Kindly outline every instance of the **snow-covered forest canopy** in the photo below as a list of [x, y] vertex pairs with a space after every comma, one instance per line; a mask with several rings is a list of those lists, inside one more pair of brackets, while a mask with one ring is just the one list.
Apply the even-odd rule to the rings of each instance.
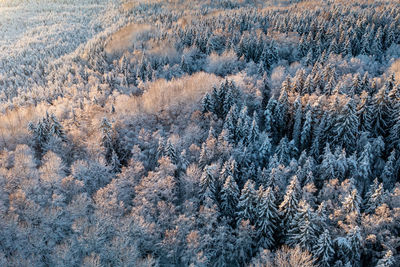
[[395, 267], [400, 265], [400, 3], [396, 0], [280, 0], [4, 0], [0, 2], [0, 266], [260, 266], [264, 267], [359, 266]]

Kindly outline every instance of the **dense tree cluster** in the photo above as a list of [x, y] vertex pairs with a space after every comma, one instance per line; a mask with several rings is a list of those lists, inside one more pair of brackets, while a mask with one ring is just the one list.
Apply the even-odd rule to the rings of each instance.
[[[2, 101], [4, 124], [0, 124], [0, 266], [332, 266], [396, 266], [400, 261], [400, 77], [395, 68], [400, 56], [400, 4], [395, 1], [284, 1], [270, 2], [221, 0], [217, 1], [145, 1], [132, 4], [124, 3], [118, 11], [119, 22], [56, 64], [50, 65], [41, 78], [40, 86], [32, 86], [32, 105], [23, 100], [22, 91]], [[137, 32], [134, 42], [121, 51], [109, 51], [113, 35], [133, 26]], [[37, 113], [27, 126], [19, 114], [30, 107]], [[14, 90], [10, 76], [4, 77], [5, 90]]]

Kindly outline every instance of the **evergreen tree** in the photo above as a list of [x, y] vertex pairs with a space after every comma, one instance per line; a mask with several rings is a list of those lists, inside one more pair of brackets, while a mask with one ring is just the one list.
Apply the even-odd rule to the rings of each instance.
[[311, 110], [309, 110], [306, 114], [306, 115], [303, 127], [301, 133], [301, 137], [300, 141], [302, 149], [306, 149], [309, 145], [309, 144], [311, 137], [312, 116]]
[[379, 260], [376, 266], [377, 267], [394, 267], [396, 263], [391, 250], [388, 250], [382, 259]]
[[396, 121], [396, 122], [392, 128], [390, 130], [389, 143], [389, 147], [393, 149], [400, 149], [400, 114], [399, 116]]
[[255, 113], [252, 120], [249, 131], [249, 136], [248, 134], [247, 140], [248, 144], [255, 144], [259, 137], [259, 130], [257, 121], [257, 117], [256, 113]]
[[206, 93], [202, 100], [202, 112], [204, 113], [209, 112], [213, 112], [213, 106], [214, 106], [213, 102], [209, 93]]
[[249, 179], [245, 184], [241, 192], [240, 198], [238, 204], [238, 214], [237, 212], [238, 218], [238, 223], [240, 223], [242, 219], [243, 220], [250, 220], [250, 222], [253, 222], [255, 218], [255, 214], [256, 212], [255, 208], [256, 194], [254, 187], [254, 183], [253, 181]]
[[395, 167], [396, 157], [396, 152], [397, 151], [393, 150], [390, 155], [385, 165], [381, 175], [381, 179], [386, 188], [391, 188], [391, 187], [395, 182], [396, 176], [397, 176]]
[[285, 231], [289, 228], [287, 228], [292, 221], [297, 211], [298, 205], [299, 204], [300, 188], [298, 181], [297, 176], [293, 176], [293, 177], [290, 182], [290, 183], [287, 187], [283, 202], [280, 204], [279, 209], [281, 220], [281, 228], [284, 232]]
[[324, 267], [327, 266], [331, 266], [330, 263], [332, 261], [335, 251], [334, 251], [330, 233], [328, 229], [325, 229], [323, 233], [319, 236], [318, 240], [313, 250], [313, 255], [319, 258], [319, 260], [320, 266]]
[[273, 114], [274, 118], [275, 126], [279, 134], [278, 138], [279, 137], [282, 137], [284, 132], [287, 128], [287, 125], [289, 117], [289, 101], [288, 94], [291, 90], [290, 85], [290, 80], [288, 77], [287, 79], [282, 85], [281, 92], [275, 109]]
[[366, 195], [367, 199], [367, 202], [365, 206], [365, 210], [367, 213], [371, 213], [375, 211], [376, 208], [382, 205], [385, 201], [387, 196], [383, 188], [383, 184], [381, 182], [378, 186], [377, 183], [377, 179], [375, 179], [374, 183], [371, 185], [369, 190]]
[[328, 142], [325, 147], [322, 162], [319, 167], [320, 177], [321, 181], [326, 180], [337, 178], [335, 176], [336, 172], [335, 171], [336, 159], [334, 155], [331, 152], [330, 147]]
[[268, 187], [266, 190], [262, 190], [259, 194], [257, 203], [256, 208], [256, 223], [260, 238], [260, 243], [264, 247], [269, 248], [273, 246], [274, 242], [274, 233], [277, 227], [277, 223], [279, 219], [279, 214], [275, 202], [275, 197], [272, 188]]
[[63, 141], [65, 142], [66, 140], [66, 136], [62, 126], [55, 116], [56, 115], [52, 114], [49, 119], [51, 124], [50, 134], [51, 134], [58, 137], [59, 138]]
[[280, 163], [284, 165], [286, 165], [289, 163], [290, 157], [290, 150], [287, 138], [286, 136], [282, 138], [277, 147], [275, 151], [276, 154]]
[[308, 204], [304, 201], [300, 202], [300, 203], [295, 215], [291, 221], [290, 221], [288, 226], [287, 241], [286, 241], [288, 245], [293, 246], [299, 245], [301, 247], [309, 251], [313, 248], [315, 240], [317, 239], [317, 231], [316, 226], [314, 222], [314, 216], [313, 212]]
[[216, 167], [215, 165], [208, 165], [210, 166], [206, 166], [201, 176], [200, 181], [200, 186], [202, 194], [206, 197], [208, 197], [214, 200], [216, 195], [217, 183], [215, 175], [215, 171]]
[[360, 206], [361, 200], [356, 189], [353, 189], [345, 198], [342, 204], [343, 208], [345, 212], [350, 213], [354, 212], [359, 215], [360, 213]]
[[374, 136], [380, 136], [386, 137], [387, 134], [392, 124], [392, 112], [389, 99], [386, 90], [385, 85], [377, 92], [373, 98], [372, 103], [370, 110], [370, 114], [371, 120], [369, 124], [371, 125], [371, 131]]
[[268, 164], [268, 160], [270, 156], [272, 151], [272, 147], [271, 140], [268, 135], [269, 134], [263, 133], [261, 134], [260, 135], [260, 145], [258, 149], [258, 156], [257, 160], [259, 160], [261, 164], [259, 165], [263, 166], [267, 166], [265, 165]]
[[370, 103], [370, 98], [367, 92], [363, 91], [360, 96], [360, 101], [357, 107], [356, 112], [357, 115], [359, 120], [360, 130], [364, 132], [368, 132], [371, 131], [371, 124], [370, 126], [371, 119], [371, 115], [369, 111]]
[[112, 153], [110, 165], [111, 169], [114, 173], [117, 173], [121, 171], [121, 164], [119, 159], [118, 156], [114, 150], [113, 149]]
[[294, 103], [295, 114], [294, 119], [294, 123], [292, 135], [292, 139], [293, 139], [296, 146], [298, 147], [300, 143], [301, 130], [302, 120], [303, 115], [302, 112], [302, 107], [301, 102], [299, 96]]
[[361, 78], [359, 73], [358, 73], [354, 76], [351, 87], [349, 92], [352, 97], [355, 94], [359, 95], [362, 90], [362, 83]]
[[228, 176], [221, 190], [221, 207], [225, 214], [233, 218], [234, 218], [236, 210], [239, 200], [240, 192], [238, 187], [233, 177], [232, 176]]
[[354, 101], [351, 100], [346, 104], [341, 113], [338, 117], [334, 125], [333, 132], [334, 135], [333, 139], [335, 143], [346, 148], [346, 150], [351, 151], [354, 149], [358, 135], [358, 131], [359, 123], [355, 108]]
[[179, 155], [178, 155], [174, 145], [172, 143], [170, 139], [168, 139], [164, 149], [164, 155], [170, 158], [171, 162], [176, 165], [178, 164], [179, 160]]
[[112, 155], [114, 151], [113, 140], [113, 132], [112, 127], [107, 118], [103, 118], [102, 122], [101, 123], [100, 128], [102, 132], [101, 140], [104, 151], [105, 158], [108, 163], [111, 163]]
[[361, 245], [362, 239], [360, 231], [360, 227], [356, 226], [354, 228], [350, 229], [350, 230], [346, 237], [347, 240], [349, 245], [349, 250], [348, 257], [353, 266], [359, 266], [360, 264], [361, 250]]
[[235, 104], [239, 97], [239, 92], [236, 87], [234, 83], [231, 81], [225, 80], [225, 84], [223, 84], [224, 89], [225, 87], [226, 93], [223, 104], [223, 116], [225, 117], [228, 113], [233, 105]]
[[227, 131], [228, 135], [228, 138], [231, 143], [238, 142], [238, 135], [236, 127], [237, 123], [238, 123], [239, 115], [237, 111], [237, 106], [235, 105], [233, 105], [227, 115], [225, 120], [224, 127], [223, 129]]
[[372, 157], [370, 153], [371, 149], [371, 145], [368, 141], [358, 160], [358, 178], [359, 176], [360, 180], [364, 180], [368, 181], [370, 177], [371, 173], [371, 159]]

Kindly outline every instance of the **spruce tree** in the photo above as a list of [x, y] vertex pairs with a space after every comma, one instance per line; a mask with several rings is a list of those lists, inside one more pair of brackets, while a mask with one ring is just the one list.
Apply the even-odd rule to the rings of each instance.
[[255, 209], [256, 193], [254, 187], [254, 183], [253, 181], [249, 179], [245, 184], [241, 192], [240, 198], [238, 204], [238, 214], [237, 212], [238, 218], [238, 222], [239, 224], [241, 220], [250, 220], [250, 222], [254, 222], [256, 209], [255, 211]]
[[285, 231], [289, 228], [287, 228], [292, 221], [297, 211], [298, 205], [299, 205], [300, 187], [298, 181], [297, 176], [293, 176], [291, 180], [289, 185], [287, 186], [286, 193], [282, 202], [279, 207], [279, 209], [281, 220], [281, 227], [282, 231]]
[[353, 212], [359, 215], [360, 213], [360, 208], [361, 200], [356, 189], [353, 189], [345, 198], [342, 204], [344, 210], [347, 214]]
[[266, 190], [262, 191], [258, 197], [258, 201], [256, 207], [256, 222], [257, 228], [260, 238], [260, 243], [263, 247], [267, 248], [271, 248], [274, 243], [274, 233], [276, 229], [279, 218], [279, 214], [275, 202], [275, 198], [274, 193], [271, 187], [268, 187]]
[[393, 149], [388, 159], [387, 160], [381, 175], [381, 179], [386, 188], [391, 188], [391, 187], [395, 182], [396, 176], [397, 176], [395, 172], [396, 172], [395, 166], [396, 162], [396, 151], [394, 150]]
[[212, 112], [213, 110], [213, 106], [214, 106], [213, 102], [209, 93], [207, 92], [203, 98], [202, 101], [202, 112], [204, 113], [208, 112]]
[[313, 255], [317, 257], [318, 257], [320, 265], [320, 266], [325, 267], [331, 266], [330, 263], [333, 259], [334, 253], [335, 253], [332, 242], [331, 237], [331, 236], [328, 229], [325, 229], [324, 231], [319, 237], [313, 249]]
[[324, 154], [322, 157], [322, 162], [319, 167], [320, 179], [321, 180], [327, 180], [336, 178], [335, 176], [336, 172], [335, 171], [336, 159], [334, 155], [331, 152], [330, 148], [329, 143], [327, 143], [324, 150]]
[[334, 125], [333, 132], [333, 139], [335, 143], [346, 148], [347, 151], [353, 151], [355, 146], [358, 135], [358, 131], [359, 123], [358, 118], [356, 114], [356, 108], [353, 100], [349, 100], [338, 117]]
[[290, 151], [288, 141], [286, 136], [280, 140], [280, 141], [275, 151], [276, 154], [278, 158], [280, 164], [286, 165], [289, 163], [290, 157]]
[[347, 241], [349, 245], [348, 259], [352, 264], [352, 266], [360, 266], [361, 248], [362, 237], [361, 235], [360, 228], [357, 226], [353, 227], [355, 228], [350, 229], [350, 230], [346, 237]]
[[114, 173], [117, 173], [121, 171], [121, 166], [122, 166], [118, 157], [118, 156], [114, 150], [113, 149], [112, 153], [110, 165], [111, 169]]
[[314, 221], [315, 216], [309, 205], [305, 201], [301, 201], [299, 205], [298, 209], [295, 214], [295, 215], [288, 225], [288, 229], [286, 243], [291, 246], [299, 245], [302, 248], [311, 251], [314, 245], [315, 240], [316, 240], [318, 235], [316, 225]]
[[370, 126], [371, 119], [371, 115], [369, 110], [370, 106], [370, 97], [366, 91], [363, 91], [360, 96], [360, 101], [357, 107], [356, 112], [357, 115], [359, 120], [360, 130], [364, 132], [368, 132], [371, 131], [371, 124]]
[[310, 109], [306, 114], [306, 115], [303, 127], [302, 126], [300, 141], [301, 147], [302, 149], [306, 149], [309, 145], [309, 144], [311, 137], [312, 118], [312, 114]]
[[396, 263], [395, 259], [391, 250], [388, 250], [385, 254], [383, 258], [378, 261], [376, 267], [394, 267]]
[[221, 190], [221, 206], [224, 213], [232, 218], [234, 218], [237, 207], [239, 200], [240, 192], [238, 187], [233, 177], [232, 176], [228, 176]]
[[104, 153], [106, 161], [109, 163], [111, 162], [112, 154], [114, 150], [113, 143], [113, 132], [112, 127], [107, 118], [103, 118], [100, 127], [102, 134], [101, 139], [102, 145], [104, 149]]
[[53, 113], [50, 117], [50, 121], [51, 125], [50, 134], [51, 134], [58, 137], [59, 138], [63, 141], [65, 142], [66, 140], [66, 136], [64, 130], [62, 126]]
[[393, 126], [390, 130], [390, 135], [388, 139], [389, 143], [389, 148], [399, 150], [400, 148], [400, 114], [399, 114], [396, 119]]
[[209, 197], [214, 200], [216, 195], [217, 183], [215, 175], [215, 171], [216, 167], [215, 165], [209, 165], [204, 168], [204, 170], [200, 179], [200, 186], [203, 196], [207, 195], [206, 192], [209, 191], [208, 193], [212, 194]]
[[378, 186], [376, 178], [374, 182], [371, 186], [369, 190], [366, 195], [367, 199], [367, 202], [365, 206], [365, 211], [368, 213], [373, 213], [377, 207], [381, 206], [386, 200], [387, 195], [383, 187], [383, 185], [381, 182]]
[[392, 125], [392, 116], [393, 116], [389, 99], [386, 90], [386, 86], [383, 86], [375, 95], [373, 98], [372, 103], [370, 110], [370, 118], [371, 120], [369, 124], [371, 125], [371, 132], [375, 137], [380, 135], [384, 137], [388, 134], [388, 130]]
[[292, 135], [292, 139], [293, 139], [296, 146], [298, 147], [300, 143], [301, 130], [302, 120], [303, 115], [302, 112], [302, 107], [300, 98], [298, 97], [294, 103], [295, 114], [294, 119], [294, 123]]

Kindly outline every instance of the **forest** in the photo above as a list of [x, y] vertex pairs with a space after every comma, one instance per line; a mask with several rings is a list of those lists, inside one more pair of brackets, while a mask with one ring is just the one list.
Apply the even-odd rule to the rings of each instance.
[[83, 0], [75, 4], [65, 0], [4, 0], [0, 5], [0, 266], [157, 266], [342, 267], [395, 267], [400, 265], [400, 2], [396, 0], [164, 0]]

